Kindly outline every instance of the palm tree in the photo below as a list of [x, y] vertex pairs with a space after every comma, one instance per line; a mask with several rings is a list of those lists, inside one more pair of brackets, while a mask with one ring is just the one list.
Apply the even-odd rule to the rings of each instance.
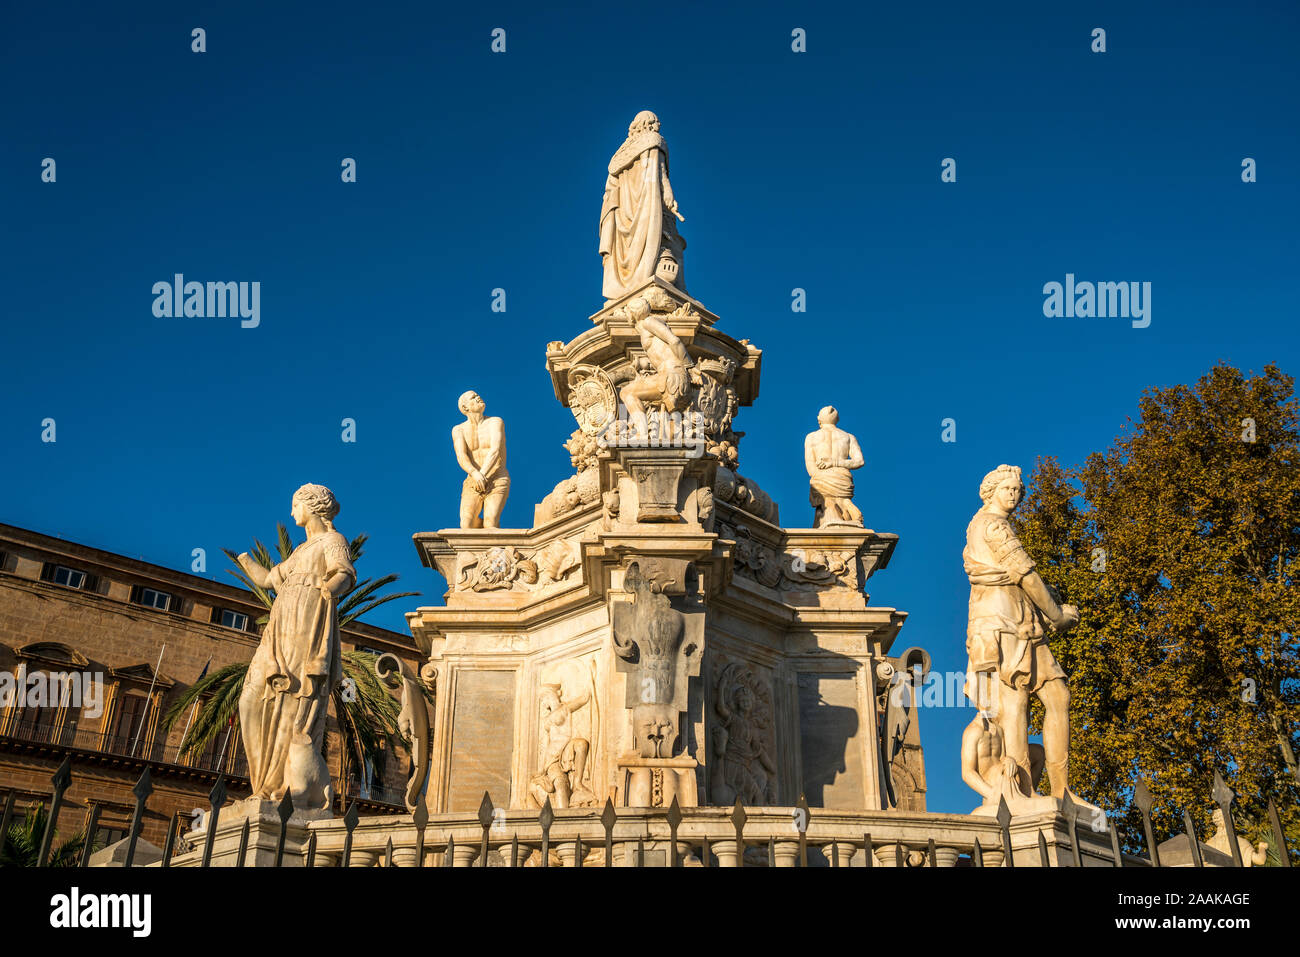
[[[399, 747], [410, 750], [397, 728], [399, 706], [375, 674], [376, 655], [358, 650], [342, 651], [344, 682], [332, 692], [333, 711], [343, 740], [343, 780], [350, 778], [348, 764], [354, 760], [359, 769], [381, 768], [385, 754]], [[168, 731], [189, 712], [196, 701], [203, 702], [182, 742], [179, 753], [188, 756], [200, 754], [233, 723], [250, 662], [242, 662], [223, 667], [199, 680], [181, 695], [163, 718], [164, 729]], [[418, 591], [379, 594], [381, 590], [399, 580], [399, 574], [388, 574], [376, 579], [362, 579], [339, 597], [338, 612], [341, 627], [389, 601], [421, 595]], [[295, 548], [286, 525], [277, 522], [276, 559], [264, 543], [256, 539], [249, 555], [267, 570], [287, 559]], [[236, 568], [229, 572], [250, 589], [269, 610], [275, 598], [274, 591], [254, 584], [239, 566], [234, 551], [222, 549]], [[367, 535], [361, 534], [349, 542], [349, 556], [354, 565], [362, 557]], [[257, 625], [264, 626], [270, 614], [257, 618]]]
[[[11, 823], [0, 859], [0, 866], [37, 867], [40, 848], [49, 818], [45, 805], [33, 802], [27, 809], [22, 820]], [[84, 833], [79, 832], [63, 843], [57, 844], [57, 831], [51, 842], [50, 858], [47, 867], [72, 867], [77, 865], [85, 842]]]

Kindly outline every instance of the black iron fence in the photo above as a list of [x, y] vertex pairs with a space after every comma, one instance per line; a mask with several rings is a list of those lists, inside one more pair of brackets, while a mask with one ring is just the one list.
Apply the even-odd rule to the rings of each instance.
[[[940, 838], [920, 836], [927, 815], [910, 814], [908, 837], [899, 836], [886, 812], [865, 812], [860, 820], [874, 820], [892, 834], [874, 837], [869, 831], [849, 832], [851, 813], [810, 809], [804, 800], [794, 809], [750, 808], [681, 808], [676, 800], [666, 809], [616, 809], [609, 800], [598, 815], [594, 808], [557, 814], [549, 802], [537, 813], [498, 810], [486, 792], [468, 833], [465, 815], [442, 815], [434, 822], [423, 805], [410, 815], [370, 818], [388, 835], [386, 845], [353, 849], [360, 818], [356, 799], [351, 802], [341, 821], [310, 827], [306, 841], [290, 851], [287, 845], [293, 806], [288, 794], [278, 807], [279, 826], [272, 865], [339, 866], [613, 866], [620, 857], [625, 866], [803, 866], [824, 862], [828, 866], [1016, 866], [1009, 809], [1001, 803], [996, 819], [960, 819], [969, 827], [969, 843], [947, 830]], [[160, 864], [168, 868], [177, 860], [189, 866], [213, 867], [214, 847], [227, 794], [224, 774], [209, 793], [210, 812], [202, 833], [202, 844], [176, 859], [181, 813], [172, 815]], [[1117, 823], [1107, 819], [1110, 866], [1163, 866], [1150, 819], [1151, 799], [1146, 785], [1139, 781], [1134, 794], [1144, 827], [1145, 855], [1124, 855]], [[48, 866], [55, 828], [72, 775], [69, 755], [55, 774], [37, 866]], [[123, 864], [132, 867], [147, 804], [154, 787], [147, 767], [133, 789], [136, 798]], [[1216, 773], [1213, 798], [1223, 815], [1232, 866], [1245, 866], [1233, 818], [1234, 794]], [[1077, 807], [1067, 798], [1062, 808], [1068, 840], [1049, 842], [1068, 849], [1069, 863], [1083, 867], [1085, 854]], [[1267, 812], [1281, 866], [1292, 866], [1278, 809], [1270, 799]], [[1191, 866], [1205, 866], [1201, 844], [1189, 811], [1183, 815]], [[0, 815], [0, 858], [14, 818], [16, 792], [10, 790]], [[245, 817], [232, 866], [245, 866], [252, 822]], [[89, 866], [97, 808], [92, 808], [79, 865]], [[1036, 866], [1053, 866], [1048, 837], [1040, 828]], [[774, 831], [770, 822], [787, 816], [791, 830]], [[817, 814], [836, 818], [831, 827], [815, 827]], [[322, 850], [320, 842], [341, 837], [341, 847]], [[1087, 856], [1098, 863], [1098, 843], [1093, 840]], [[1095, 819], [1083, 826], [1100, 834]], [[399, 832], [399, 847], [391, 834]]]

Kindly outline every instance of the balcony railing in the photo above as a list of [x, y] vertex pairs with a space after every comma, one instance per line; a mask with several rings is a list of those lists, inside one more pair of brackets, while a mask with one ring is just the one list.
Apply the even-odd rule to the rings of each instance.
[[35, 744], [41, 744], [116, 756], [157, 763], [163, 763], [215, 772], [223, 770], [232, 776], [247, 776], [247, 763], [242, 753], [232, 754], [228, 747], [223, 761], [220, 750], [206, 752], [197, 758], [188, 761], [177, 759], [175, 746], [163, 741], [155, 741], [147, 745], [142, 736], [137, 744], [135, 735], [123, 729], [101, 732], [67, 726], [59, 727], [49, 718], [21, 718], [9, 729], [5, 736]]

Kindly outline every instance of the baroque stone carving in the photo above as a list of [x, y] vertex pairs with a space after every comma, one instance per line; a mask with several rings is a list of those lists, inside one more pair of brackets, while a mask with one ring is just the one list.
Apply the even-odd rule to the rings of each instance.
[[[716, 472], [713, 492], [716, 499], [730, 504], [773, 524], [779, 523], [778, 509], [776, 503], [751, 480], [741, 476], [732, 469], [720, 463]], [[728, 443], [718, 447], [721, 451], [726, 452], [733, 449]]]
[[549, 800], [554, 808], [595, 806], [598, 802], [592, 787], [589, 759], [599, 721], [594, 713], [597, 706], [594, 678], [595, 662], [590, 663], [593, 674], [587, 673], [578, 662], [565, 662], [559, 669], [558, 680], [544, 683], [539, 690], [539, 714], [538, 735], [542, 754], [539, 772], [531, 778], [528, 793], [530, 805], [540, 809]]
[[683, 220], [669, 181], [667, 144], [659, 132], [660, 124], [656, 114], [641, 110], [630, 124], [627, 138], [610, 161], [600, 217], [599, 248], [604, 270], [603, 293], [607, 300], [620, 299], [656, 276], [684, 291], [682, 265], [685, 242], [678, 234], [675, 220]]
[[456, 587], [479, 592], [513, 587], [517, 583], [521, 585], [535, 584], [539, 578], [536, 563], [523, 559], [521, 553], [513, 547], [494, 546], [477, 556], [471, 553], [460, 556], [460, 574]]
[[781, 553], [755, 539], [748, 526], [719, 524], [718, 531], [722, 537], [734, 539], [736, 546], [733, 552], [735, 574], [750, 578], [770, 588], [787, 591], [814, 591], [822, 588], [837, 587], [858, 588], [856, 555], [854, 551], [814, 550]]
[[576, 365], [569, 371], [569, 407], [578, 423], [580, 433], [589, 436], [597, 436], [615, 416], [617, 411], [617, 395], [608, 373], [598, 367], [586, 365]]
[[686, 681], [690, 674], [698, 674], [700, 650], [697, 637], [688, 639], [685, 615], [671, 606], [670, 599], [642, 574], [638, 563], [633, 562], [626, 571], [624, 589], [633, 596], [632, 602], [619, 602], [613, 606], [613, 647], [619, 662], [619, 669], [628, 673], [627, 706], [633, 710], [633, 728], [637, 751], [642, 758], [668, 758], [673, 756], [677, 745], [679, 716], [686, 706]]
[[257, 650], [250, 664], [239, 702], [240, 730], [248, 762], [252, 796], [278, 803], [288, 791], [298, 812], [330, 808], [332, 795], [329, 770], [321, 754], [329, 697], [343, 677], [337, 615], [338, 597], [352, 587], [355, 577], [347, 541], [332, 525], [340, 508], [332, 492], [324, 486], [308, 484], [295, 491], [291, 503], [292, 518], [307, 531], [307, 539], [283, 562], [267, 570], [243, 552], [237, 560], [250, 581], [276, 595]]
[[650, 429], [647, 417], [647, 408], [659, 413], [658, 431], [663, 440], [671, 441], [676, 431], [673, 418], [688, 410], [692, 403], [690, 368], [695, 364], [685, 346], [664, 321], [651, 315], [649, 304], [639, 295], [627, 303], [626, 307], [638, 333], [644, 354], [635, 360], [636, 375], [619, 390], [619, 397], [628, 410], [628, 428], [633, 436], [650, 436]]
[[930, 669], [930, 656], [921, 649], [913, 647], [906, 650], [898, 658], [900, 668], [896, 669], [890, 661], [882, 661], [877, 665], [876, 674], [881, 686], [878, 696], [878, 711], [882, 716], [879, 728], [880, 753], [887, 799], [890, 807], [902, 807], [907, 797], [898, 780], [907, 776], [906, 740], [917, 703], [917, 683], [923, 682]]
[[509, 492], [510, 480], [506, 465], [506, 442], [503, 421], [498, 417], [484, 418], [485, 403], [474, 391], [467, 391], [461, 395], [457, 405], [467, 420], [453, 427], [452, 438], [457, 461], [466, 474], [462, 487], [460, 506], [460, 528], [499, 528], [501, 515]]
[[818, 528], [837, 525], [863, 527], [862, 513], [852, 502], [854, 487], [851, 471], [865, 464], [856, 436], [837, 428], [838, 411], [827, 405], [818, 414], [819, 429], [805, 437], [805, 465], [810, 478], [810, 503], [814, 508], [814, 527]]
[[[1029, 696], [1036, 693], [1044, 707], [1043, 748], [1053, 798], [1063, 798], [1068, 790], [1069, 692], [1067, 678], [1047, 645], [1048, 632], [1070, 630], [1080, 620], [1077, 607], [1060, 603], [1058, 596], [1044, 583], [1008, 521], [1025, 492], [1019, 467], [1003, 465], [985, 475], [979, 491], [984, 505], [969, 522], [962, 562], [971, 585], [966, 646], [969, 657], [965, 693], [1001, 732], [1003, 753], [1018, 767], [1015, 771], [1004, 761], [1003, 788], [1017, 787], [1025, 797], [1033, 797], [1034, 777], [1028, 733]], [[997, 735], [991, 725], [984, 728], [990, 748]], [[1087, 808], [1093, 807], [1070, 792], [1071, 799]]]
[[[401, 690], [401, 706], [397, 728], [406, 739], [410, 748], [411, 766], [404, 798], [408, 810], [414, 811], [421, 800], [430, 767], [430, 749], [431, 743], [429, 713], [422, 678], [416, 675], [407, 663], [390, 652], [379, 656], [374, 665], [377, 677], [388, 687]], [[433, 674], [433, 669], [429, 668], [429, 679]]]
[[757, 679], [750, 669], [733, 662], [721, 668], [715, 687], [714, 710], [718, 720], [712, 727], [713, 760], [710, 777], [711, 803], [721, 806], [733, 805], [737, 798], [746, 806], [772, 805], [776, 803], [776, 770], [769, 741], [771, 722], [770, 696], [767, 687]]
[[508, 546], [495, 546], [480, 553], [465, 553], [459, 557], [456, 589], [480, 592], [504, 589], [522, 589], [539, 588], [563, 580], [581, 564], [581, 549], [577, 539], [558, 539], [534, 551], [527, 557], [516, 548]]

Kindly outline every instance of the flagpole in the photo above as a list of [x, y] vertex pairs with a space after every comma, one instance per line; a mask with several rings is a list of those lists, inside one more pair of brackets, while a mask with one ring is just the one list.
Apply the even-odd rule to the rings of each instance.
[[[175, 759], [176, 763], [179, 763], [181, 751], [198, 708], [199, 702], [196, 698], [186, 725], [176, 752]], [[211, 657], [198, 678], [200, 680], [204, 677], [211, 662]]]
[[152, 706], [152, 696], [163, 657], [166, 648], [165, 641], [160, 650], [159, 658], [153, 673], [153, 679], [150, 686], [146, 701], [146, 708], [142, 716], [142, 721], [131, 750], [131, 756], [134, 757]]
[[235, 720], [235, 715], [231, 715], [228, 731], [222, 748], [217, 767], [217, 771], [222, 768], [230, 737], [233, 731]]

